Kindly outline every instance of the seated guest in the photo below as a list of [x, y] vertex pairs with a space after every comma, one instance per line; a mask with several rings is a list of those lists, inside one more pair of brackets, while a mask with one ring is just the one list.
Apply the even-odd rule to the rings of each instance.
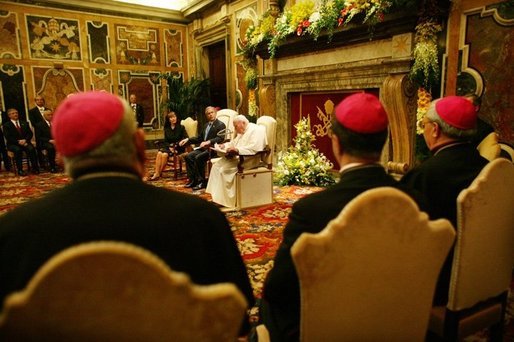
[[52, 123], [52, 132], [57, 150], [63, 157], [66, 172], [72, 179], [71, 183], [44, 196], [21, 205], [0, 217], [0, 302], [11, 292], [22, 289], [42, 264], [55, 254], [70, 246], [89, 241], [109, 240], [122, 241], [138, 245], [156, 254], [174, 270], [186, 273], [196, 284], [211, 284], [226, 282], [234, 283], [244, 295], [250, 308], [254, 302], [252, 290], [243, 261], [228, 223], [222, 212], [212, 204], [198, 197], [149, 185], [141, 180], [144, 171], [145, 153], [144, 131], [137, 128], [132, 109], [126, 100], [106, 92], [90, 91], [76, 94], [64, 100], [56, 110]]
[[6, 141], [7, 150], [13, 152], [15, 157], [15, 162], [20, 176], [24, 176], [28, 175], [23, 171], [22, 164], [23, 152], [27, 153], [31, 164], [32, 173], [39, 174], [39, 169], [35, 147], [32, 145], [31, 140], [33, 136], [33, 133], [28, 123], [24, 121], [19, 120], [19, 114], [17, 110], [11, 107], [7, 112], [9, 120], [3, 124], [4, 133]]
[[[226, 152], [225, 157], [214, 164], [210, 172], [206, 192], [211, 194], [213, 202], [220, 204], [227, 207], [234, 207], [236, 203], [235, 184], [235, 176], [239, 159], [233, 157], [238, 154], [245, 155], [252, 155], [264, 149], [266, 145], [266, 133], [264, 127], [249, 122], [247, 118], [243, 115], [236, 115], [233, 120], [234, 127], [237, 135], [232, 141], [219, 145], [214, 146]], [[259, 162], [258, 158], [249, 158], [245, 164], [245, 168], [250, 168], [258, 166]]]
[[177, 153], [178, 154], [183, 153], [185, 149], [183, 146], [178, 146], [178, 142], [188, 137], [184, 126], [179, 123], [175, 112], [171, 111], [166, 116], [166, 120], [164, 126], [164, 141], [162, 146], [157, 153], [155, 163], [154, 173], [150, 180], [155, 180], [159, 178], [166, 166], [169, 157]]
[[41, 122], [36, 123], [35, 128], [36, 144], [38, 149], [42, 151], [47, 150], [47, 156], [50, 169], [50, 172], [54, 173], [57, 172], [56, 162], [55, 157], [56, 159], [55, 143], [51, 133], [51, 123], [53, 115], [53, 111], [47, 108], [43, 113], [44, 118]]
[[[272, 341], [299, 341], [300, 297], [298, 277], [291, 256], [291, 247], [302, 233], [318, 233], [333, 219], [338, 216], [343, 208], [355, 197], [367, 190], [384, 186], [395, 187], [410, 193], [391, 176], [387, 174], [384, 168], [379, 163], [382, 150], [388, 135], [388, 120], [387, 115], [381, 103], [373, 94], [358, 93], [349, 96], [337, 105], [332, 123], [331, 134], [332, 149], [340, 167], [340, 179], [338, 183], [319, 192], [307, 196], [294, 203], [288, 222], [283, 232], [283, 240], [278, 249], [273, 266], [268, 275], [264, 285], [263, 299], [261, 303], [260, 312], [263, 322], [269, 330]], [[420, 198], [416, 196], [415, 200], [420, 204]]]
[[187, 144], [199, 144], [199, 146], [185, 156], [187, 174], [189, 181], [185, 186], [194, 190], [199, 190], [206, 187], [205, 172], [206, 163], [210, 156], [213, 157], [217, 154], [209, 149], [216, 143], [223, 142], [225, 136], [220, 136], [218, 133], [226, 128], [224, 123], [216, 118], [217, 111], [214, 107], [210, 106], [205, 109], [205, 112], [207, 122], [203, 130], [195, 137], [185, 138], [179, 142], [179, 146], [184, 146]]
[[[10, 172], [11, 168], [11, 162], [9, 157], [8, 157], [6, 145], [4, 136], [2, 128], [0, 126], [0, 165], [2, 160], [3, 160], [5, 170]], [[1, 164], [0, 166], [0, 171], [1, 169]]]
[[[482, 157], [476, 148], [469, 140], [476, 135], [477, 114], [475, 107], [467, 98], [456, 96], [449, 96], [434, 101], [430, 104], [427, 113], [421, 122], [425, 141], [432, 154], [424, 163], [410, 171], [402, 178], [401, 182], [416, 189], [424, 194], [427, 200], [429, 214], [432, 219], [447, 218], [455, 227], [457, 224], [457, 197], [462, 190], [468, 187], [488, 162], [488, 160]], [[439, 277], [434, 300], [436, 304], [442, 304], [447, 302], [448, 291], [453, 253], [452, 251], [447, 258]]]

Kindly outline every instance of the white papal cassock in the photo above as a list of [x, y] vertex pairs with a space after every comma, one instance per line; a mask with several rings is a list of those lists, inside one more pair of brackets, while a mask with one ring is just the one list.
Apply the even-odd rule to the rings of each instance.
[[[224, 157], [215, 163], [214, 163], [210, 172], [206, 192], [211, 194], [213, 202], [220, 204], [227, 207], [235, 207], [236, 201], [235, 176], [237, 172], [237, 166], [239, 159], [237, 156], [230, 159]], [[232, 141], [225, 143], [224, 149], [232, 147], [236, 147], [241, 155], [252, 155], [264, 149], [267, 143], [266, 138], [266, 131], [264, 126], [257, 125], [253, 123], [249, 123], [246, 130], [243, 134], [238, 134]], [[259, 158], [246, 158], [244, 165], [245, 169], [257, 167], [259, 163]]]

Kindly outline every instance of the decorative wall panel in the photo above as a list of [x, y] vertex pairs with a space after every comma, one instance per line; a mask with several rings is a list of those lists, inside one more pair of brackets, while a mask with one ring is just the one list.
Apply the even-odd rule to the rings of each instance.
[[243, 49], [246, 45], [246, 35], [247, 29], [251, 26], [257, 26], [259, 16], [257, 12], [257, 5], [258, 4], [254, 3], [240, 10], [235, 12], [235, 33], [234, 35], [236, 51], [236, 55], [241, 54]]
[[[91, 13], [84, 11], [68, 10], [60, 5], [56, 7], [44, 1], [0, 1], [0, 76], [0, 110], [15, 106], [22, 116], [34, 105], [34, 97], [39, 94], [44, 96], [48, 106], [54, 107], [69, 94], [90, 89], [112, 92], [128, 97], [129, 92], [136, 93], [145, 106], [147, 134], [150, 128], [162, 129], [162, 122], [153, 118], [160, 118], [160, 88], [155, 78], [161, 73], [176, 72], [184, 75], [184, 79], [189, 79], [189, 68], [188, 29], [186, 24], [159, 21], [154, 19], [146, 20], [141, 17], [119, 16], [113, 14]], [[126, 80], [120, 83], [126, 74]]]
[[183, 67], [183, 32], [181, 31], [170, 29], [164, 29], [166, 62], [166, 66], [171, 67]]
[[514, 145], [514, 89], [511, 84], [514, 77], [514, 69], [511, 64], [514, 59], [514, 19], [510, 13], [503, 12], [494, 6], [489, 8], [482, 8], [467, 14], [461, 32], [461, 44], [462, 56], [461, 75], [458, 80], [458, 86], [457, 93], [464, 93], [473, 92], [482, 96], [482, 104], [479, 115], [483, 120], [491, 124], [499, 134], [501, 140]]
[[150, 127], [159, 122], [158, 116], [160, 112], [159, 107], [159, 100], [158, 91], [159, 93], [158, 80], [159, 72], [150, 72], [146, 73], [140, 72], [127, 71], [119, 71], [118, 76], [118, 82], [120, 86], [118, 90], [120, 96], [128, 99], [130, 94], [136, 94], [139, 103], [143, 106], [145, 115], [144, 120], [144, 126]]
[[10, 12], [4, 15], [0, 14], [0, 58], [12, 58], [21, 59], [21, 52], [19, 34], [19, 27], [17, 15], [18, 14]]
[[79, 24], [77, 20], [31, 15], [26, 15], [26, 22], [30, 51], [30, 55], [32, 59], [69, 60], [77, 61], [82, 60], [79, 30]]
[[94, 63], [103, 63], [108, 64], [110, 63], [109, 48], [109, 37], [108, 24], [106, 23], [95, 21], [87, 21], [87, 32], [89, 47], [88, 45], [89, 51], [90, 61]]
[[249, 114], [248, 101], [248, 90], [244, 81], [245, 71], [241, 63], [236, 63], [236, 108], [239, 113], [244, 114]]
[[109, 92], [113, 92], [113, 83], [112, 70], [110, 69], [99, 68], [90, 70], [91, 74], [91, 85], [94, 90], [103, 90]]
[[45, 98], [46, 106], [54, 109], [61, 101], [65, 99], [67, 95], [82, 91], [84, 91], [84, 80], [83, 69], [77, 68], [58, 69], [47, 67], [32, 67], [33, 78], [33, 82], [35, 86], [34, 94], [40, 94]]
[[5, 116], [3, 112], [10, 108], [15, 108], [18, 110], [21, 119], [26, 120], [25, 89], [25, 71], [23, 65], [2, 64], [0, 67], [0, 109], [2, 109], [3, 120], [7, 120], [6, 114]]
[[160, 65], [160, 45], [158, 34], [158, 30], [145, 27], [120, 25], [116, 25], [116, 45], [117, 63], [120, 64], [147, 65]]

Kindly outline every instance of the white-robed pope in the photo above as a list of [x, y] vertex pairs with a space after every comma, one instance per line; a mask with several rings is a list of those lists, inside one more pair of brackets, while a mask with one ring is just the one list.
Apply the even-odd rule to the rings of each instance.
[[[264, 127], [249, 122], [247, 118], [243, 115], [236, 115], [233, 120], [236, 137], [229, 142], [215, 146], [215, 148], [225, 152], [225, 156], [220, 160], [213, 164], [209, 177], [206, 192], [211, 194], [213, 202], [228, 207], [235, 207], [236, 201], [235, 176], [237, 172], [238, 158], [230, 157], [236, 155], [253, 155], [264, 149], [267, 143], [266, 138], [266, 131]], [[249, 158], [245, 161], [244, 168], [252, 168], [258, 166], [259, 162], [258, 158]]]

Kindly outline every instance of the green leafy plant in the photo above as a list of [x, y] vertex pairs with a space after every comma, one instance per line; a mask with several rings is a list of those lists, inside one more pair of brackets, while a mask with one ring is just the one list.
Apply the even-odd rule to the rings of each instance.
[[307, 118], [302, 118], [295, 126], [297, 133], [294, 146], [289, 147], [287, 151], [279, 156], [274, 175], [276, 183], [280, 185], [304, 185], [327, 186], [335, 182], [331, 172], [333, 165], [318, 149], [313, 146], [313, 142], [315, 138], [310, 129], [310, 124]]
[[432, 20], [428, 20], [417, 25], [416, 28], [415, 45], [413, 54], [414, 56], [414, 63], [411, 69], [410, 74], [411, 78], [426, 89], [430, 90], [432, 85], [437, 83], [439, 79], [439, 69], [438, 56], [437, 35], [442, 29], [441, 25]]
[[184, 81], [181, 75], [174, 73], [167, 73], [165, 74], [161, 74], [159, 77], [167, 80], [168, 92], [168, 98], [164, 105], [168, 111], [174, 111], [180, 119], [184, 119], [188, 117], [198, 118], [201, 122], [203, 119], [203, 115], [198, 115], [203, 113], [205, 109], [210, 103], [210, 79], [197, 79], [193, 77], [188, 81]]

